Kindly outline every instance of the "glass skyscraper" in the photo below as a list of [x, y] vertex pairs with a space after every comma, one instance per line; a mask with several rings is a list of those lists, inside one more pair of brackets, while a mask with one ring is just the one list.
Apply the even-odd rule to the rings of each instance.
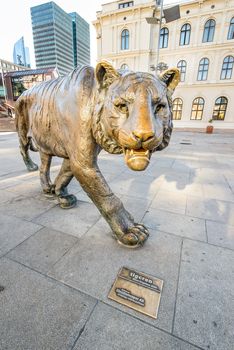
[[73, 24], [73, 46], [74, 62], [75, 68], [79, 65], [83, 65], [91, 63], [90, 62], [90, 36], [89, 25], [81, 16], [74, 12], [69, 14], [71, 16]]
[[28, 48], [24, 46], [24, 37], [22, 37], [15, 43], [13, 53], [13, 62], [18, 65], [21, 65], [26, 67], [30, 67], [29, 49]]
[[[89, 64], [89, 58], [79, 62], [75, 57], [78, 56], [78, 52], [82, 52], [77, 44], [77, 40], [81, 36], [77, 35], [77, 30], [74, 30], [74, 23], [73, 16], [70, 15], [53, 2], [50, 2], [37, 6], [31, 8], [31, 14], [36, 66], [37, 68], [48, 67], [57, 67], [59, 74], [63, 75], [74, 69], [78, 63], [85, 64]], [[77, 13], [75, 16], [81, 23], [85, 22], [87, 25], [82, 33], [82, 43], [84, 39], [89, 43], [89, 25]], [[73, 37], [75, 33], [77, 37]], [[76, 22], [76, 29], [78, 26]]]

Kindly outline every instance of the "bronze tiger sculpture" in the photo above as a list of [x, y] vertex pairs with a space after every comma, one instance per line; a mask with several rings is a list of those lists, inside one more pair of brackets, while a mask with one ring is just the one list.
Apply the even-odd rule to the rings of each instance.
[[[67, 187], [74, 175], [109, 224], [118, 242], [128, 247], [137, 247], [143, 245], [149, 234], [147, 228], [142, 224], [137, 224], [125, 208], [120, 200], [112, 192], [98, 168], [97, 159], [99, 152], [103, 149], [112, 154], [124, 153], [125, 161], [130, 169], [139, 171], [144, 169], [148, 166], [152, 153], [166, 147], [169, 143], [172, 130], [172, 104], [171, 96], [179, 80], [179, 71], [175, 69], [170, 69], [164, 72], [159, 78], [148, 73], [136, 72], [123, 72], [115, 70], [110, 63], [103, 61], [98, 63], [95, 70], [88, 66], [76, 69], [67, 76], [41, 83], [24, 92], [17, 101], [15, 109], [16, 115], [16, 125], [20, 143], [20, 150], [26, 165], [29, 171], [37, 170], [37, 165], [33, 163], [29, 155], [29, 149], [39, 151], [41, 160], [40, 173], [40, 179], [43, 192], [47, 195], [57, 196], [61, 208], [70, 208], [76, 204], [76, 196], [67, 193]], [[63, 157], [63, 163], [53, 185], [50, 179], [50, 170], [51, 160], [53, 156]]]

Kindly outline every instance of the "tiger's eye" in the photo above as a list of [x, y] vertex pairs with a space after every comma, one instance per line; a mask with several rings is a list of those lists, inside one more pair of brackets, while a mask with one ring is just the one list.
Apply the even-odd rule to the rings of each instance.
[[127, 113], [128, 112], [128, 108], [126, 104], [122, 103], [123, 104], [119, 104], [115, 106], [123, 113]]
[[155, 112], [158, 112], [165, 107], [165, 104], [158, 104], [156, 107]]

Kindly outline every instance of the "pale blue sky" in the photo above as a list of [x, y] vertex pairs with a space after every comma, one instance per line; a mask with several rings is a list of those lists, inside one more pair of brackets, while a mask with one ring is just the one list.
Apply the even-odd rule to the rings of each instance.
[[[37, 0], [1, 0], [0, 23], [0, 58], [6, 60], [13, 61], [13, 48], [14, 44], [20, 37], [24, 36], [25, 46], [29, 46], [31, 63], [34, 65], [34, 54], [32, 34], [31, 24], [30, 7], [48, 2], [49, 1]], [[90, 24], [91, 42], [91, 64], [95, 66], [96, 58], [96, 38], [95, 31], [91, 23], [96, 17], [96, 11], [101, 10], [101, 4], [111, 2], [114, 0], [54, 0], [55, 3], [67, 12], [77, 12]], [[165, 3], [172, 3], [176, 0], [166, 0]]]

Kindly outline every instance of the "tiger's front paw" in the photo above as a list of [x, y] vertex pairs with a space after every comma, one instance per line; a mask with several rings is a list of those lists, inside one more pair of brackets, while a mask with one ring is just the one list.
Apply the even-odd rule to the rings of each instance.
[[75, 207], [77, 202], [77, 198], [73, 195], [71, 194], [68, 194], [59, 196], [58, 197], [59, 204], [62, 209], [69, 209]]
[[128, 231], [120, 237], [117, 238], [118, 243], [127, 247], [128, 248], [137, 248], [143, 246], [143, 245], [148, 238], [149, 236], [149, 232], [147, 228], [142, 224], [134, 224], [134, 226], [128, 229]]
[[42, 186], [44, 187], [43, 190], [44, 196], [47, 198], [56, 198], [55, 189], [55, 185], [51, 184], [46, 185], [48, 186]]

